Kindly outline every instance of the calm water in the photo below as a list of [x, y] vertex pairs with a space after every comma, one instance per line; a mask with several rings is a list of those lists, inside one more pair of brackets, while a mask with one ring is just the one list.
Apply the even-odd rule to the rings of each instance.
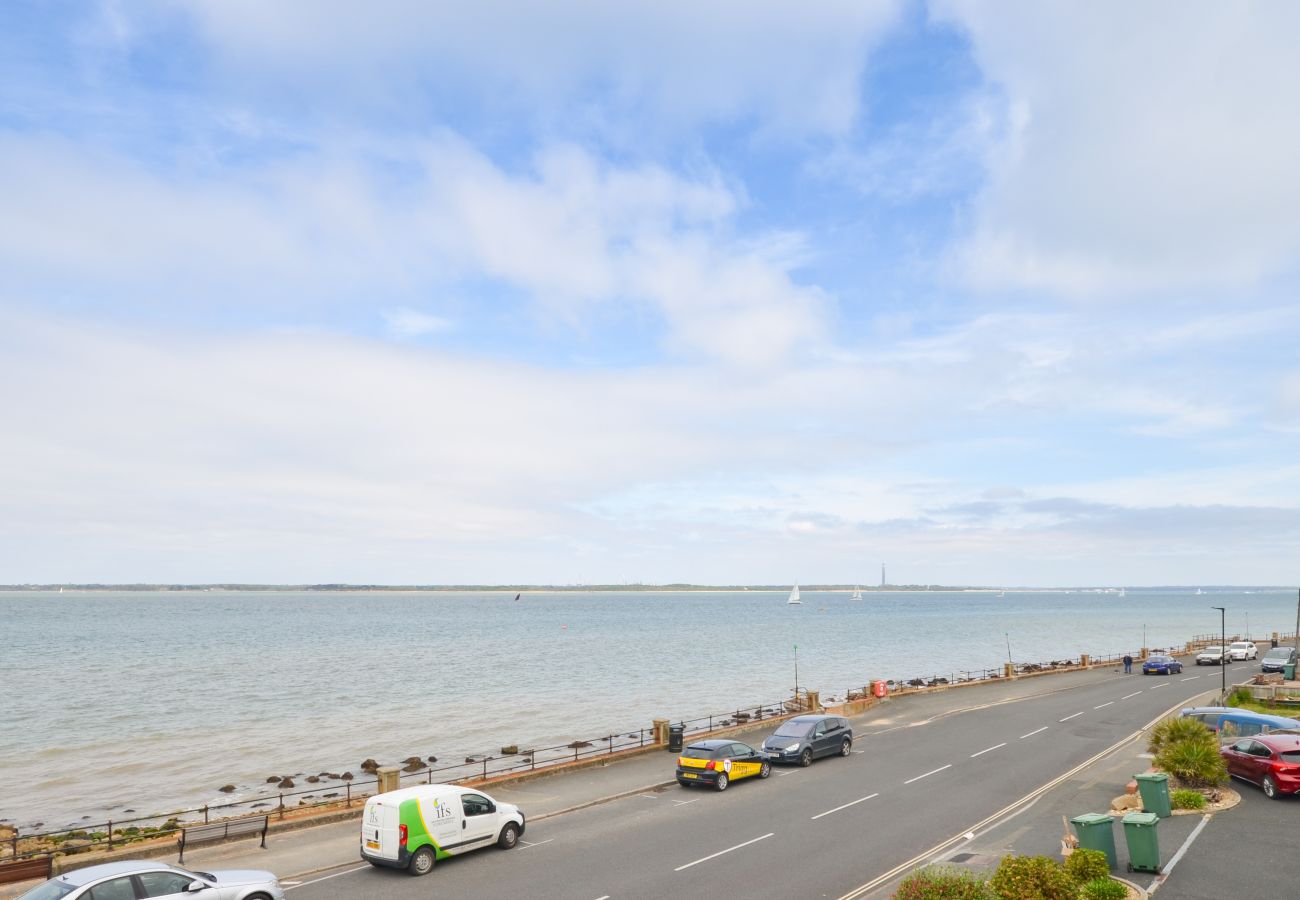
[[366, 756], [388, 763], [416, 754], [451, 761], [511, 744], [544, 746], [647, 726], [653, 717], [689, 717], [789, 696], [797, 643], [800, 684], [837, 697], [871, 679], [999, 667], [1010, 651], [1018, 663], [1139, 648], [1146, 625], [1147, 646], [1168, 646], [1220, 628], [1214, 605], [1228, 606], [1228, 630], [1260, 636], [1295, 628], [1296, 593], [1288, 590], [1129, 591], [1127, 595], [1069, 592], [874, 593], [852, 603], [847, 593], [803, 592], [803, 607], [787, 607], [784, 593], [544, 593], [526, 595], [470, 593], [0, 593], [0, 820], [62, 828], [88, 815], [98, 822], [132, 807], [143, 814], [230, 800], [215, 789], [233, 782], [244, 796], [261, 791], [269, 774], [356, 770]]

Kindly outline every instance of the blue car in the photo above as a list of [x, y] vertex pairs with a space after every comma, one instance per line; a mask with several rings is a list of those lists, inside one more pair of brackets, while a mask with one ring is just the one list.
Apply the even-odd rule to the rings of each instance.
[[1166, 655], [1152, 655], [1143, 663], [1142, 670], [1144, 675], [1153, 674], [1177, 674], [1183, 671], [1183, 664], [1173, 657]]

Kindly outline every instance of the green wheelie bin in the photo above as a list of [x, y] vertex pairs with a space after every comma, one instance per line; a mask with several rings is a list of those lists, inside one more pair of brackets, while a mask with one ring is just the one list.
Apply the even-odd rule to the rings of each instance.
[[1078, 838], [1080, 848], [1104, 852], [1111, 870], [1117, 869], [1118, 865], [1116, 849], [1114, 840], [1112, 816], [1104, 814], [1084, 814], [1070, 819]]
[[1157, 831], [1159, 818], [1156, 814], [1148, 812], [1134, 812], [1123, 816], [1123, 823], [1129, 856], [1128, 871], [1141, 871], [1159, 874], [1160, 870]]
[[1140, 796], [1144, 807], [1144, 811], [1156, 814], [1159, 818], [1165, 818], [1171, 816], [1171, 801], [1168, 783], [1169, 776], [1165, 773], [1146, 773], [1133, 776], [1138, 784]]

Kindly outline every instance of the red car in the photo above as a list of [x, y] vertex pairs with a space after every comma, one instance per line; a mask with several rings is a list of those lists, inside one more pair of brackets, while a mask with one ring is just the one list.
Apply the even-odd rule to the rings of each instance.
[[1300, 735], [1284, 734], [1262, 735], [1241, 739], [1220, 749], [1230, 775], [1243, 779], [1259, 786], [1267, 797], [1275, 799], [1284, 794], [1293, 794], [1300, 790]]

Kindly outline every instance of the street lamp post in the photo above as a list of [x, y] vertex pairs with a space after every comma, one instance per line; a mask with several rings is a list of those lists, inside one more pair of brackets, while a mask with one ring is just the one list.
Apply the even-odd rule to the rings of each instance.
[[1220, 665], [1221, 669], [1221, 702], [1226, 696], [1226, 668], [1228, 664], [1226, 637], [1226, 611], [1225, 607], [1214, 606], [1213, 608], [1221, 611], [1221, 650], [1223, 654]]

